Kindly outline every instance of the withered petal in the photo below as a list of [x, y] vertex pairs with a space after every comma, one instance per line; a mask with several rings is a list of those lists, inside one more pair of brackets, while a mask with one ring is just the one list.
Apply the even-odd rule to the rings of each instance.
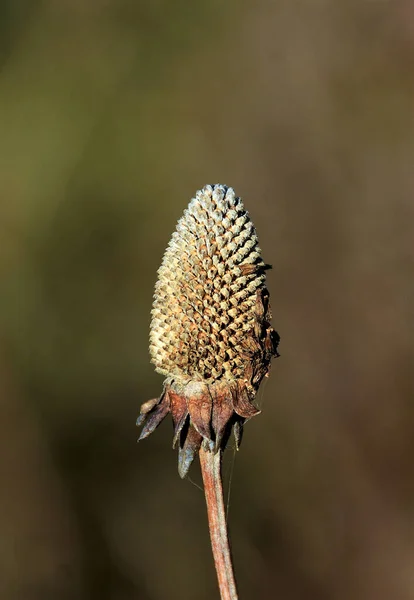
[[158, 398], [154, 398], [143, 403], [140, 408], [140, 414], [137, 419], [136, 424], [136, 426], [141, 426], [145, 420], [149, 412], [163, 399], [164, 393], [159, 397]]
[[192, 424], [199, 433], [206, 439], [211, 440], [211, 424], [212, 402], [212, 398], [207, 386], [205, 393], [197, 395], [196, 394], [187, 396], [187, 403], [188, 411], [190, 415]]
[[142, 440], [149, 436], [158, 426], [166, 416], [170, 410], [168, 394], [164, 392], [162, 401], [149, 413], [148, 418], [145, 425], [140, 434], [138, 441]]
[[183, 446], [179, 448], [178, 461], [178, 470], [180, 478], [185, 478], [188, 472], [193, 461], [195, 456], [199, 450], [203, 437], [193, 428], [195, 427], [190, 426], [187, 433]]
[[278, 351], [278, 347], [280, 342], [280, 336], [277, 331], [276, 331], [272, 328], [270, 328], [269, 333], [271, 344], [271, 350], [272, 354], [276, 357], [279, 357], [280, 355]]
[[232, 394], [234, 411], [240, 416], [247, 419], [258, 415], [261, 411], [254, 406], [250, 401], [246, 388], [242, 385], [238, 385], [236, 389], [234, 389]]
[[226, 393], [217, 393], [214, 398], [212, 410], [212, 426], [215, 437], [215, 451], [219, 450], [226, 427], [234, 412], [231, 394], [228, 389]]
[[234, 436], [236, 445], [236, 449], [239, 450], [241, 445], [243, 434], [243, 421], [241, 420], [236, 420], [234, 424], [233, 431]]
[[181, 432], [186, 420], [188, 415], [187, 400], [182, 396], [171, 391], [169, 392], [170, 404], [170, 411], [172, 416], [174, 428], [173, 448], [175, 448]]

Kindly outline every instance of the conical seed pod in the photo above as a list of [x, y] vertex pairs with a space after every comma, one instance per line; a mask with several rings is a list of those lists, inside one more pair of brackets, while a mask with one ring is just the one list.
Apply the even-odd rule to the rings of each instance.
[[179, 474], [184, 477], [203, 440], [216, 450], [225, 446], [229, 434], [232, 427], [238, 448], [244, 422], [260, 412], [252, 403], [263, 377], [268, 374], [271, 358], [278, 355], [279, 335], [272, 329], [268, 292], [265, 286], [265, 271], [270, 267], [263, 262], [255, 228], [240, 198], [236, 197], [233, 189], [222, 185], [207, 185], [194, 196], [177, 225], [163, 258], [155, 288], [150, 335], [150, 353], [157, 372], [166, 376], [162, 397], [143, 403], [137, 425], [145, 424], [139, 439], [147, 437], [170, 411], [174, 426], [173, 446], [179, 443]]

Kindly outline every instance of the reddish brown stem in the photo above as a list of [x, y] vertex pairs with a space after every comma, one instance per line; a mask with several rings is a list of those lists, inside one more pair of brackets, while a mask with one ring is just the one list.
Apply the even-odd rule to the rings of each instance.
[[202, 444], [199, 454], [205, 494], [210, 534], [212, 549], [218, 581], [221, 598], [223, 600], [237, 600], [238, 597], [232, 562], [224, 504], [221, 474], [221, 451], [215, 452], [209, 449], [205, 449]]

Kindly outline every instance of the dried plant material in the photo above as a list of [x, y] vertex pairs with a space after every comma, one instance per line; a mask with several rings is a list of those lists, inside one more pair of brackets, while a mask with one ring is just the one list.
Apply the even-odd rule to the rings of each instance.
[[255, 228], [240, 198], [236, 196], [233, 189], [222, 185], [207, 185], [194, 196], [177, 225], [163, 258], [155, 288], [150, 335], [150, 353], [157, 372], [166, 376], [163, 392], [158, 401], [152, 400], [143, 404], [137, 424], [144, 424], [139, 440], [150, 435], [167, 414], [171, 413], [174, 427], [173, 446], [179, 445], [179, 473], [184, 478], [204, 439], [206, 447], [216, 450], [224, 448], [230, 431], [233, 427], [237, 448], [240, 444], [244, 422], [260, 412], [253, 402], [261, 381], [268, 373], [272, 357], [277, 355], [279, 336], [272, 328], [269, 295], [265, 285], [267, 265], [262, 259]]
[[279, 335], [272, 329], [269, 295], [265, 285], [265, 272], [270, 267], [263, 262], [255, 229], [241, 201], [231, 188], [221, 185], [206, 185], [192, 200], [180, 220], [164, 255], [155, 289], [150, 335], [151, 358], [157, 371], [166, 376], [163, 392], [158, 400], [153, 398], [142, 405], [136, 425], [144, 425], [139, 440], [151, 434], [167, 414], [171, 413], [174, 428], [173, 447], [179, 446], [178, 471], [182, 479], [186, 476], [195, 456], [199, 453], [206, 500], [212, 550], [222, 600], [237, 600], [238, 596], [231, 556], [224, 505], [221, 475], [221, 451], [225, 448], [231, 429], [234, 434], [237, 450], [240, 446], [244, 422], [260, 412], [253, 402], [262, 379], [268, 374], [272, 357], [278, 355]]

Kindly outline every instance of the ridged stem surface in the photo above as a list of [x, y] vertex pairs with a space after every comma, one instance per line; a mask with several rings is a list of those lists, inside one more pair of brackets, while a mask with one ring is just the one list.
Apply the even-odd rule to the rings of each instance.
[[223, 600], [238, 600], [238, 597], [230, 549], [223, 494], [221, 471], [221, 451], [216, 452], [206, 449], [202, 446], [199, 452], [200, 462], [206, 500], [209, 526], [212, 549], [218, 581], [221, 598]]

